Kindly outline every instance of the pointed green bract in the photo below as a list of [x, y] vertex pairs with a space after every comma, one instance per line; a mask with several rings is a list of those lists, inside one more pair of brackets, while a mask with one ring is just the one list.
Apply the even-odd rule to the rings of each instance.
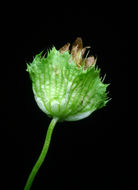
[[106, 90], [108, 85], [103, 83], [100, 78], [100, 70], [95, 68], [96, 63], [86, 69], [85, 70], [83, 64], [78, 68], [75, 63], [71, 58], [71, 54], [67, 51], [61, 54], [54, 46], [52, 50], [48, 51], [47, 55], [46, 57], [42, 55], [43, 52], [35, 56], [34, 60], [31, 64], [27, 64], [27, 71], [29, 72], [32, 83], [33, 90], [36, 101], [41, 110], [51, 117], [57, 117], [61, 120], [73, 121], [82, 119], [90, 115], [92, 112], [105, 106], [108, 101], [107, 94]]

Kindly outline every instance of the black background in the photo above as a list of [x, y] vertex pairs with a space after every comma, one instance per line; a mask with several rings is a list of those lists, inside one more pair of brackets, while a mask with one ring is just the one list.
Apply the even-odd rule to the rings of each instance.
[[[90, 45], [91, 49], [90, 53], [98, 56], [97, 66], [101, 68], [101, 77], [106, 73], [106, 77], [105, 82], [111, 85], [108, 87], [109, 97], [113, 99], [102, 109], [95, 112], [86, 119], [75, 122], [68, 122], [58, 123], [55, 128], [49, 150], [45, 161], [38, 173], [33, 184], [32, 189], [53, 189], [57, 188], [62, 189], [91, 189], [108, 188], [110, 189], [123, 187], [126, 185], [135, 185], [137, 181], [137, 149], [136, 126], [129, 122], [128, 103], [129, 105], [128, 84], [128, 73], [129, 63], [128, 59], [129, 45], [128, 40], [130, 36], [128, 28], [129, 19], [125, 16], [118, 17], [109, 15], [105, 16], [97, 14], [93, 14], [88, 8], [89, 4], [87, 8], [71, 10], [64, 9], [55, 11], [50, 8], [50, 12], [44, 11], [42, 17], [39, 13], [41, 8], [29, 11], [25, 9], [20, 14], [20, 9], [12, 18], [8, 17], [6, 38], [8, 39], [7, 45], [7, 55], [6, 67], [7, 77], [3, 78], [4, 84], [2, 88], [4, 97], [8, 106], [5, 106], [5, 101], [2, 101], [2, 114], [4, 112], [2, 128], [6, 134], [2, 140], [4, 145], [3, 168], [3, 174], [5, 185], [5, 189], [23, 189], [29, 173], [37, 159], [42, 148], [47, 128], [51, 120], [37, 107], [34, 99], [29, 76], [26, 71], [26, 63], [31, 62], [36, 54], [45, 49], [50, 48], [54, 45], [58, 49], [67, 42], [71, 43], [78, 37], [82, 37], [84, 46]], [[13, 52], [10, 56], [8, 52]]]

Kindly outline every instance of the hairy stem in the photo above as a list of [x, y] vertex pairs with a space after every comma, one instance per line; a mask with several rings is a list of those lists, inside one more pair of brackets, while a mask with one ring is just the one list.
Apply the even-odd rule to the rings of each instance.
[[29, 176], [25, 186], [24, 190], [30, 190], [31, 186], [36, 175], [44, 160], [46, 156], [50, 143], [53, 130], [58, 120], [58, 118], [53, 118], [50, 123], [49, 125], [45, 139], [45, 141], [41, 152], [39, 157], [32, 170]]

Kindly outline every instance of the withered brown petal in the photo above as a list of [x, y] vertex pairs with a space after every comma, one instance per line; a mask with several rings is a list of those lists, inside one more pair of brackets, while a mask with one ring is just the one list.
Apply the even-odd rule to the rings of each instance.
[[85, 66], [86, 68], [89, 67], [94, 64], [95, 61], [94, 56], [92, 56], [88, 57], [85, 61]]
[[77, 38], [74, 42], [72, 46], [72, 50], [76, 45], [78, 49], [82, 49], [83, 47], [83, 45], [82, 38], [78, 37]]
[[77, 51], [78, 53], [77, 49], [78, 51], [77, 46], [74, 46], [71, 51], [72, 56], [73, 58], [77, 56]]
[[71, 43], [69, 43], [65, 44], [61, 49], [60, 47], [59, 51], [61, 54], [64, 53], [64, 52], [69, 50], [70, 44]]
[[83, 48], [81, 52], [82, 58], [84, 56], [86, 49], [90, 48], [90, 46], [87, 46]]

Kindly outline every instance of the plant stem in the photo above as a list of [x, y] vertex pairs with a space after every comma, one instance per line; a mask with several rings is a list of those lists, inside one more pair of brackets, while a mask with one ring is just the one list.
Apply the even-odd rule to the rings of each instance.
[[49, 125], [45, 139], [45, 141], [41, 152], [39, 157], [32, 170], [29, 176], [25, 186], [24, 190], [30, 190], [31, 186], [36, 175], [44, 160], [46, 156], [50, 143], [53, 130], [58, 120], [58, 118], [53, 118], [50, 123]]

